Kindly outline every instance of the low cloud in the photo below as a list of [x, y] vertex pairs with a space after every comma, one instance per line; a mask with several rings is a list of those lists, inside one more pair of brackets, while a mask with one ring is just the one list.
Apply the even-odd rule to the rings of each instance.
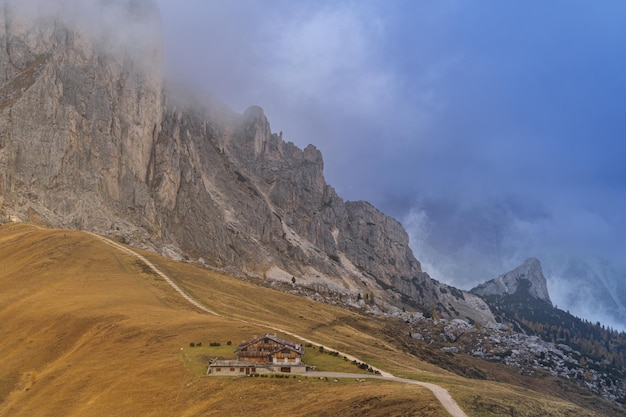
[[2, 12], [12, 17], [11, 21], [16, 25], [12, 30], [23, 30], [26, 26], [19, 26], [26, 21], [35, 22], [43, 30], [52, 30], [55, 26], [50, 24], [54, 20], [81, 34], [88, 34], [95, 43], [109, 53], [123, 54], [132, 58], [134, 62], [147, 68], [160, 71], [161, 59], [161, 22], [157, 2], [152, 0], [4, 0]]
[[389, 170], [382, 158], [391, 158], [406, 150], [408, 142], [414, 143], [419, 133], [441, 106], [434, 85], [440, 82], [449, 62], [448, 57], [423, 63], [421, 69], [408, 74], [400, 71], [392, 56], [392, 33], [397, 25], [382, 3], [374, 1], [354, 2], [350, 1], [294, 2], [278, 1], [262, 2], [213, 3], [192, 2], [193, 13], [169, 2], [161, 1], [166, 35], [166, 60], [169, 75], [193, 83], [224, 102], [238, 112], [253, 104], [262, 105], [275, 131], [283, 131], [285, 139], [302, 147], [314, 143], [324, 154], [327, 178], [345, 199], [370, 199], [379, 186], [369, 173], [377, 172], [379, 178], [387, 184], [395, 182], [395, 170]]
[[528, 257], [537, 257], [541, 261], [553, 303], [559, 307], [585, 319], [600, 322], [618, 329], [626, 329], [626, 266], [617, 254], [625, 249], [624, 244], [608, 243], [619, 241], [618, 233], [601, 214], [572, 207], [552, 206], [550, 211], [545, 207], [534, 207], [522, 204], [504, 203], [461, 209], [457, 203], [420, 204], [401, 219], [410, 236], [411, 246], [416, 256], [422, 263], [423, 269], [436, 279], [467, 290], [517, 267]]

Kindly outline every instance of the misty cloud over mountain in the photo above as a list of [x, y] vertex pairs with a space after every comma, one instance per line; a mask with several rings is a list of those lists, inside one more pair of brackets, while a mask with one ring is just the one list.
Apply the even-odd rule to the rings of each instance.
[[[531, 255], [542, 260], [554, 303], [590, 319], [626, 324], [624, 313], [626, 208], [625, 122], [623, 116], [626, 64], [626, 9], [617, 1], [598, 4], [561, 2], [528, 6], [498, 5], [486, 9], [479, 5], [445, 3], [429, 5], [407, 1], [389, 2], [269, 2], [135, 1], [132, 7], [161, 9], [166, 71], [171, 81], [188, 84], [194, 92], [215, 96], [238, 112], [255, 103], [263, 107], [274, 129], [302, 148], [311, 142], [323, 152], [326, 178], [344, 199], [368, 201], [402, 222], [409, 231], [415, 255], [434, 278], [467, 289], [514, 267]], [[66, 24], [81, 26], [114, 49], [135, 55], [144, 54], [149, 65], [155, 62], [154, 25], [144, 25], [112, 0], [88, 2], [69, 0], [60, 9], [49, 2], [6, 0], [1, 5], [62, 17]], [[596, 302], [580, 296], [580, 288], [588, 288]]]
[[[263, 106], [274, 128], [302, 147], [312, 142], [324, 153], [326, 177], [345, 199], [368, 200], [388, 214], [400, 219], [410, 231], [413, 249], [426, 270], [439, 280], [468, 288], [512, 268], [529, 256], [541, 258], [555, 303], [594, 320], [602, 318], [603, 299], [586, 302], [570, 295], [580, 283], [566, 266], [570, 259], [606, 259], [614, 271], [623, 270], [626, 199], [626, 175], [623, 110], [626, 62], [625, 8], [617, 1], [599, 3], [566, 2], [484, 6], [474, 4], [395, 2], [241, 2], [217, 3], [190, 2], [187, 6], [161, 0], [168, 72], [213, 94], [238, 111], [253, 103]], [[617, 288], [624, 288], [623, 275], [618, 272], [607, 279]], [[607, 317], [610, 322], [626, 322], [621, 313]], [[600, 288], [610, 288], [591, 282], [599, 298]], [[195, 62], [181, 67], [180, 62]]]

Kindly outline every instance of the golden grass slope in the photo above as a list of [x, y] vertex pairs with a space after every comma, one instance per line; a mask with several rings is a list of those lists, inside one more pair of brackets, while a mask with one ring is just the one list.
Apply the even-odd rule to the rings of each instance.
[[0, 228], [0, 402], [0, 416], [197, 416], [220, 415], [296, 415], [334, 415], [336, 407], [346, 408], [347, 415], [381, 415], [393, 409], [403, 413], [415, 411], [427, 415], [441, 415], [442, 410], [428, 391], [415, 387], [399, 387], [394, 384], [333, 383], [314, 381], [200, 378], [183, 365], [181, 351], [190, 341], [242, 339], [268, 330], [202, 314], [186, 304], [165, 284], [143, 270], [133, 259], [83, 233], [67, 231], [51, 231], [20, 224]]
[[[211, 316], [193, 307], [136, 259], [82, 232], [42, 229], [25, 223], [0, 226], [0, 416], [265, 416], [276, 415], [303, 416], [443, 416], [447, 414], [429, 391], [420, 387], [381, 381], [357, 382], [353, 380], [330, 381], [307, 378], [203, 378], [204, 360], [213, 353], [206, 346], [210, 341], [235, 342], [270, 331], [264, 324], [281, 327], [353, 354], [400, 376], [406, 375], [441, 384], [448, 388], [469, 415], [512, 415], [599, 416], [565, 401], [529, 390], [503, 384], [466, 380], [421, 362], [381, 337], [385, 323], [306, 299], [255, 286], [227, 276], [144, 253], [189, 293], [208, 307], [234, 319]], [[200, 351], [189, 347], [190, 341], [204, 343]], [[307, 359], [330, 367], [313, 354]], [[255, 324], [242, 323], [235, 318], [253, 320]]]

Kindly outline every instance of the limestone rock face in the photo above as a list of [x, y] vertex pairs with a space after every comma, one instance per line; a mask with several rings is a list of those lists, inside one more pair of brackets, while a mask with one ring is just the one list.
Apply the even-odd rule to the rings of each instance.
[[[154, 0], [94, 0], [90, 3], [104, 19], [95, 19], [93, 25], [64, 18], [63, 7], [80, 7], [78, 0], [39, 2], [39, 8], [24, 11], [17, 0], [6, 0], [0, 10], [0, 63], [5, 70], [0, 80], [0, 213], [54, 226], [88, 229], [115, 236], [128, 242], [235, 272], [289, 282], [355, 300], [361, 295], [382, 307], [412, 307], [449, 316], [489, 322], [495, 319], [481, 298], [431, 280], [409, 249], [408, 235], [400, 224], [365, 202], [344, 202], [324, 179], [322, 155], [312, 144], [302, 150], [273, 132], [261, 108], [254, 106], [239, 115], [216, 103], [198, 104], [164, 91], [160, 63], [160, 20]], [[123, 19], [131, 27], [127, 37], [109, 38], [106, 26], [109, 20], [119, 26]]]
[[250, 107], [242, 116], [223, 109], [181, 108], [167, 104], [162, 128], [156, 143], [148, 182], [152, 191], [156, 207], [159, 238], [173, 242], [188, 256], [202, 259], [207, 263], [236, 271], [244, 271], [275, 280], [298, 283], [322, 291], [330, 291], [353, 297], [365, 294], [393, 306], [413, 306], [429, 311], [434, 307], [444, 316], [468, 318], [483, 322], [493, 321], [493, 317], [487, 305], [478, 297], [434, 281], [424, 272], [410, 250], [408, 236], [399, 222], [388, 217], [366, 202], [344, 202], [324, 180], [322, 155], [312, 144], [302, 150], [271, 131], [268, 121], [259, 107]]
[[[154, 213], [145, 181], [153, 143], [160, 128], [162, 108], [162, 77], [160, 73], [160, 43], [158, 39], [150, 44], [112, 45], [110, 39], [100, 37], [104, 27], [88, 31], [63, 20], [60, 16], [71, 15], [73, 3], [4, 1], [0, 14], [0, 60], [3, 69], [0, 84], [0, 194], [18, 211], [37, 213], [48, 222], [70, 227], [109, 227], [117, 214], [136, 220], [135, 212]], [[92, 4], [104, 13], [125, 13], [129, 6], [146, 8], [139, 21], [152, 21], [158, 37], [158, 11], [152, 2], [111, 3], [102, 1]]]
[[540, 262], [535, 258], [528, 258], [523, 264], [511, 271], [499, 276], [498, 278], [491, 280], [478, 286], [471, 290], [472, 293], [482, 296], [490, 296], [513, 295], [521, 291], [525, 291], [532, 297], [552, 305], [547, 288], [547, 282], [543, 274]]

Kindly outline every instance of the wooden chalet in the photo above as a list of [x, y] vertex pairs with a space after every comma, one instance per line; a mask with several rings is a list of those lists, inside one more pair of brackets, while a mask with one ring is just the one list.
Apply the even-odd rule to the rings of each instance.
[[269, 333], [260, 337], [256, 337], [250, 341], [243, 341], [235, 350], [238, 360], [215, 360], [211, 362], [207, 371], [207, 375], [245, 375], [269, 373], [297, 373], [306, 372], [307, 368], [305, 364], [301, 361], [305, 351], [301, 344], [296, 343], [281, 339], [274, 334]]
[[289, 364], [300, 364], [302, 356], [305, 352], [301, 345], [278, 338], [276, 335], [270, 334], [265, 335], [246, 342], [242, 342], [235, 351], [240, 361], [258, 363]]

